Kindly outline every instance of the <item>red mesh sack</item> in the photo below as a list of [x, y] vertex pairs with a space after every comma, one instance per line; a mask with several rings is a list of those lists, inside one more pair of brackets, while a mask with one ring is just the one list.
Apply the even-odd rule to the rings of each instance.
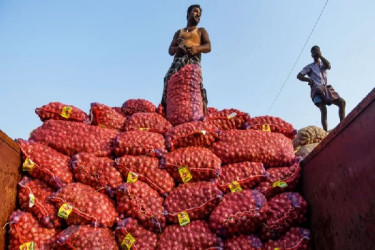
[[116, 240], [117, 238], [118, 245], [120, 245], [122, 249], [143, 250], [151, 250], [156, 249], [157, 243], [157, 234], [145, 229], [144, 227], [140, 225], [136, 219], [131, 218], [127, 218], [119, 222], [115, 230]]
[[18, 210], [13, 212], [10, 216], [9, 219], [10, 230], [9, 235], [10, 235], [9, 246], [8, 245], [9, 250], [30, 249], [56, 249], [56, 237], [57, 231], [53, 228], [49, 229], [41, 226], [32, 215], [32, 214], [27, 212], [23, 212]]
[[124, 130], [125, 122], [126, 122], [126, 118], [125, 116], [118, 113], [117, 111], [110, 107], [103, 104], [97, 103], [91, 103], [90, 116], [92, 126], [93, 125], [97, 125], [103, 128], [115, 129], [120, 130]]
[[183, 227], [176, 225], [167, 226], [164, 232], [160, 234], [158, 240], [157, 249], [171, 249], [175, 250], [198, 249], [222, 249], [224, 246], [222, 239], [211, 232], [209, 226], [205, 221], [198, 220], [190, 223]]
[[262, 239], [276, 239], [283, 235], [287, 230], [293, 226], [301, 224], [306, 221], [307, 207], [307, 203], [304, 199], [299, 193], [291, 192], [286, 192], [277, 195], [269, 200], [268, 199], [269, 213], [266, 222], [263, 224], [260, 235]]
[[92, 153], [98, 156], [110, 156], [112, 152], [113, 141], [117, 134], [117, 130], [103, 128], [82, 123], [53, 120], [45, 121], [42, 126], [33, 131], [30, 139], [47, 145], [55, 149], [60, 152], [71, 156], [77, 153], [82, 152]]
[[206, 122], [214, 125], [220, 129], [220, 130], [239, 129], [244, 128], [245, 123], [250, 119], [250, 115], [246, 113], [240, 111], [236, 109], [223, 109], [223, 110], [215, 112], [213, 110], [208, 113], [207, 113], [205, 118]]
[[307, 250], [311, 249], [310, 235], [310, 231], [307, 229], [302, 228], [298, 227], [293, 227], [284, 235], [279, 239], [277, 240], [269, 240], [268, 242], [264, 244], [263, 249], [268, 250], [280, 249], [281, 250]]
[[282, 192], [294, 190], [297, 186], [299, 182], [301, 174], [301, 169], [300, 165], [297, 160], [293, 165], [286, 167], [279, 167], [266, 169], [269, 175], [267, 179], [259, 183], [259, 185], [255, 188], [262, 193], [268, 198], [272, 197]]
[[85, 225], [72, 225], [67, 228], [59, 234], [57, 241], [58, 245], [58, 249], [94, 249], [99, 249], [118, 250], [118, 246], [111, 230], [107, 228], [92, 227]]
[[73, 182], [73, 175], [70, 170], [69, 165], [70, 158], [45, 145], [39, 143], [27, 141], [21, 139], [17, 139], [17, 142], [20, 147], [22, 153], [22, 157], [24, 161], [22, 168], [23, 171], [28, 173], [32, 177], [42, 180], [48, 184], [55, 188], [60, 188], [65, 184]]
[[188, 64], [182, 68], [176, 73], [172, 75], [168, 81], [167, 88], [166, 105], [167, 103], [166, 116], [167, 120], [173, 125], [181, 124], [186, 122], [197, 121], [203, 117], [203, 104], [201, 90], [201, 70], [198, 64]]
[[123, 112], [121, 107], [110, 107], [119, 114], [125, 117], [126, 119], [126, 116]]
[[220, 175], [221, 167], [221, 160], [207, 148], [199, 147], [186, 147], [184, 148], [179, 148], [176, 150], [169, 153], [163, 155], [161, 162], [162, 167], [165, 167], [175, 180], [180, 183], [202, 181], [207, 181], [214, 178], [218, 177]]
[[18, 202], [22, 210], [32, 213], [38, 220], [41, 225], [48, 228], [61, 227], [61, 219], [57, 217], [57, 211], [53, 204], [49, 200], [49, 198], [55, 191], [44, 182], [37, 179], [32, 179], [26, 176], [24, 176], [18, 184]]
[[172, 126], [164, 117], [159, 114], [155, 113], [135, 113], [130, 117], [126, 123], [125, 128], [126, 131], [129, 131], [140, 130], [159, 133], [163, 134], [169, 130]]
[[234, 235], [243, 233], [246, 234], [256, 231], [266, 219], [266, 215], [268, 211], [268, 207], [266, 199], [261, 193], [255, 190], [241, 190], [243, 191], [226, 194], [218, 206], [214, 209], [209, 218], [210, 229], [217, 234], [224, 237], [229, 237]]
[[124, 114], [127, 115], [131, 115], [135, 113], [142, 112], [156, 112], [156, 108], [154, 104], [149, 101], [142, 99], [130, 99], [123, 103], [122, 107], [121, 107]]
[[45, 121], [50, 119], [57, 120], [61, 120], [79, 122], [89, 123], [89, 117], [85, 112], [78, 108], [72, 105], [68, 105], [58, 102], [50, 102], [50, 103], [39, 108], [35, 109], [36, 114], [40, 117], [41, 121]]
[[191, 122], [182, 124], [174, 127], [168, 131], [165, 135], [167, 148], [171, 151], [181, 147], [196, 146], [209, 147], [219, 136], [219, 131], [216, 126], [203, 122], [197, 121], [195, 122]]
[[278, 117], [268, 116], [261, 116], [257, 117], [254, 117], [250, 119], [246, 125], [247, 129], [261, 130], [266, 131], [275, 132], [284, 134], [288, 138], [292, 139], [296, 136], [297, 132], [297, 130], [289, 123], [285, 121]]
[[291, 140], [283, 135], [278, 133], [272, 133], [255, 130], [224, 130], [220, 136], [219, 141], [212, 144], [212, 151], [221, 159], [223, 163], [232, 163], [248, 161], [257, 162], [262, 162], [265, 167], [273, 167], [291, 164], [294, 161], [295, 157], [293, 146]]
[[58, 216], [64, 218], [68, 225], [77, 224], [83, 225], [86, 224], [90, 224], [97, 226], [111, 227], [118, 215], [112, 200], [107, 195], [97, 192], [92, 187], [79, 183], [71, 183], [60, 189], [50, 198], [58, 210]]
[[268, 174], [264, 168], [262, 163], [256, 162], [242, 162], [240, 163], [235, 163], [231, 164], [223, 165], [221, 169], [221, 174], [218, 179], [217, 184], [220, 189], [227, 193], [232, 192], [237, 189], [251, 189], [260, 182], [267, 179]]
[[263, 245], [262, 242], [257, 236], [251, 234], [249, 235], [241, 235], [226, 239], [225, 242], [225, 249], [230, 250], [239, 250], [237, 249], [246, 250], [261, 250]]
[[159, 104], [157, 108], [156, 109], [156, 113], [157, 113], [163, 116], [164, 118], [166, 116], [165, 111], [165, 110], [162, 104]]
[[158, 193], [147, 184], [141, 181], [137, 181], [133, 183], [128, 183], [121, 185], [118, 189], [116, 194], [117, 198], [117, 209], [119, 213], [123, 214], [127, 217], [131, 217], [136, 219], [146, 228], [155, 232], [161, 232], [165, 226], [166, 222], [164, 216], [163, 199]]
[[219, 110], [213, 107], [208, 107], [206, 113], [206, 115], [214, 114], [219, 112]]
[[117, 156], [130, 155], [144, 155], [152, 157], [160, 157], [165, 151], [165, 142], [164, 138], [161, 134], [157, 133], [142, 131], [127, 131], [129, 132], [124, 132], [117, 135], [114, 145], [115, 145], [114, 151]]
[[169, 192], [175, 185], [174, 180], [167, 171], [159, 168], [159, 160], [156, 158], [145, 156], [137, 156], [125, 155], [119, 158], [116, 158], [115, 165], [118, 170], [129, 182], [134, 178], [141, 180], [149, 185], [161, 194]]
[[164, 205], [166, 209], [167, 213], [167, 218], [169, 222], [183, 224], [180, 220], [179, 222], [180, 216], [184, 216], [188, 215], [190, 220], [205, 219], [221, 200], [223, 195], [220, 189], [217, 188], [215, 184], [208, 182], [196, 182], [194, 183], [188, 183], [180, 185], [172, 190], [168, 195], [165, 200]]
[[106, 191], [111, 197], [119, 185], [120, 186], [123, 182], [122, 177], [120, 173], [114, 166], [114, 162], [112, 159], [105, 157], [96, 157], [95, 155], [86, 153], [80, 153], [75, 155], [71, 158], [71, 162], [72, 170], [77, 181], [90, 186], [99, 191]]

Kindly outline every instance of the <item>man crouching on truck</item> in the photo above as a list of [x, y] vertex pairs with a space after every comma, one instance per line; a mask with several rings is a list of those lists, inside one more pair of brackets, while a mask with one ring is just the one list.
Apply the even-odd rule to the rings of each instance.
[[[166, 111], [167, 85], [168, 81], [173, 74], [178, 72], [180, 69], [189, 64], [197, 64], [200, 68], [201, 58], [201, 53], [207, 53], [211, 51], [211, 45], [208, 33], [203, 27], [198, 28], [197, 26], [200, 20], [202, 10], [200, 5], [191, 5], [187, 11], [187, 26], [179, 30], [175, 33], [172, 41], [169, 47], [169, 54], [174, 57], [172, 64], [165, 76], [163, 94], [161, 103]], [[207, 105], [207, 95], [202, 83], [201, 84], [201, 90], [203, 105], [203, 112], [206, 113]]]
[[[345, 100], [338, 95], [335, 91], [331, 85], [327, 85], [327, 70], [331, 69], [331, 65], [329, 61], [322, 56], [319, 46], [313, 46], [311, 49], [311, 55], [314, 59], [314, 62], [304, 67], [297, 77], [301, 81], [308, 82], [308, 84], [311, 88], [311, 96], [312, 100], [316, 106], [320, 109], [321, 115], [321, 122], [324, 130], [327, 131], [328, 127], [327, 120], [327, 110], [326, 105], [330, 105], [333, 104], [339, 107], [339, 114], [340, 122], [344, 119], [345, 115], [345, 108], [346, 104]], [[307, 73], [308, 77], [304, 77]]]

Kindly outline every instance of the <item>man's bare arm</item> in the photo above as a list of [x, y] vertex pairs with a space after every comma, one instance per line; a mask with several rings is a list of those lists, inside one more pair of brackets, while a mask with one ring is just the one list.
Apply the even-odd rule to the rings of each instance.
[[312, 79], [304, 76], [304, 75], [300, 73], [297, 75], [297, 79], [299, 79], [300, 81], [309, 82], [307, 83], [311, 86], [313, 83]]
[[326, 67], [327, 69], [331, 69], [331, 65], [329, 61], [321, 55], [320, 54], [320, 58], [322, 62]]
[[172, 56], [174, 55], [182, 49], [179, 46], [178, 39], [179, 33], [180, 31], [178, 30], [174, 35], [174, 36], [168, 50], [169, 54]]

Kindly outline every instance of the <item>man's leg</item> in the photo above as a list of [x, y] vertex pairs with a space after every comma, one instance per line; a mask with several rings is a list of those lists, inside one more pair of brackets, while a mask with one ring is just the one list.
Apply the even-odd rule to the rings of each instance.
[[335, 99], [337, 100], [332, 101], [333, 104], [339, 107], [339, 116], [341, 122], [344, 119], [345, 115], [345, 111], [346, 103], [344, 99], [340, 97], [341, 98]]
[[327, 109], [325, 104], [323, 103], [325, 102], [320, 102], [322, 103], [315, 104], [319, 107], [321, 114], [321, 120], [322, 126], [325, 131], [328, 131], [327, 116]]

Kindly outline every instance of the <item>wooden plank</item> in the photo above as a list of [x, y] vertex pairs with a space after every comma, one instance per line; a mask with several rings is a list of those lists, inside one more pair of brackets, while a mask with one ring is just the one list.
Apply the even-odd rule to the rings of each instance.
[[21, 164], [20, 150], [17, 143], [16, 143], [4, 133], [0, 129], [0, 205], [0, 249], [5, 249], [6, 244], [7, 246], [6, 234], [8, 227], [2, 228], [6, 224], [10, 213], [14, 210], [16, 205], [17, 185], [21, 177], [19, 165]]

